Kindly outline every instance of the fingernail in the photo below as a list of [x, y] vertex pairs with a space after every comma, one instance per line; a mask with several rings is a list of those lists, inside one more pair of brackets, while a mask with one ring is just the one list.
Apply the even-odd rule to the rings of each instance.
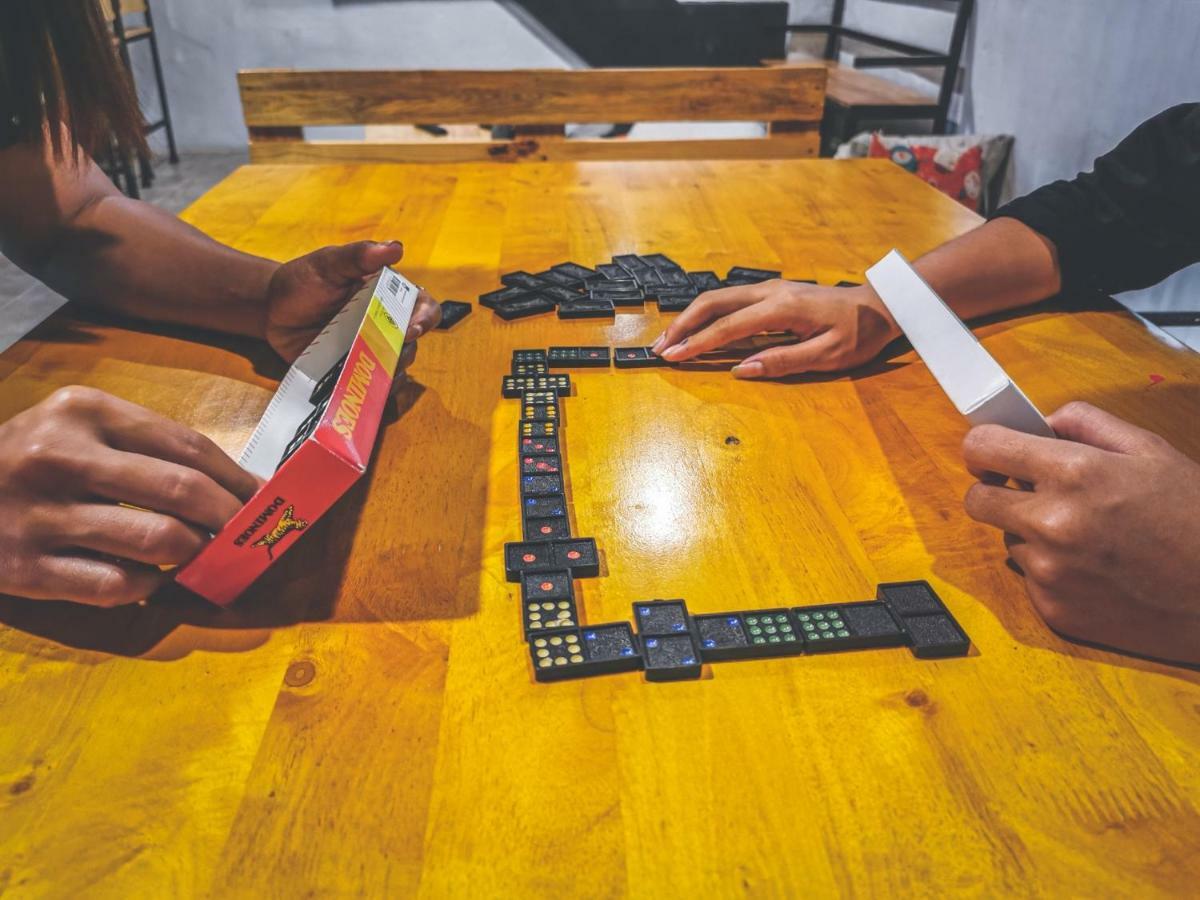
[[414, 340], [422, 336], [424, 332], [424, 327], [419, 324], [415, 324], [410, 328], [411, 338]]
[[763, 364], [757, 361], [747, 361], [733, 367], [731, 371], [735, 378], [751, 378], [760, 377], [765, 374]]
[[665, 341], [665, 331], [659, 335], [653, 343], [650, 348], [652, 352], [657, 352], [661, 346]]
[[670, 359], [681, 354], [688, 342], [687, 337], [684, 340], [663, 350], [660, 355], [664, 358]]

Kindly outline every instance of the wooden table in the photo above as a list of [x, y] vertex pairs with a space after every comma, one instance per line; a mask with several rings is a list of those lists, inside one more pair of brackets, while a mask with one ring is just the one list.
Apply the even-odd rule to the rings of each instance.
[[[1200, 688], [1197, 674], [1073, 645], [1052, 635], [1029, 608], [1020, 578], [1004, 566], [1000, 536], [966, 518], [959, 501], [971, 481], [958, 456], [965, 425], [911, 352], [847, 377], [741, 384], [722, 371], [576, 372], [563, 429], [576, 534], [596, 536], [605, 555], [605, 577], [577, 583], [591, 623], [627, 619], [633, 599], [684, 596], [695, 612], [866, 599], [879, 581], [928, 577], [974, 640], [970, 657], [931, 663], [899, 649], [708, 666], [702, 681], [660, 685], [631, 674], [547, 686], [534, 683], [519, 631], [517, 590], [504, 580], [502, 544], [517, 537], [515, 403], [498, 397], [512, 348], [584, 343], [647, 344], [663, 327], [653, 308], [609, 322], [501, 321], [481, 309], [452, 331], [429, 336], [368, 477], [230, 612], [177, 595], [114, 613], [6, 599], [0, 607], [0, 888], [16, 896], [331, 895], [361, 892], [377, 896], [1081, 895], [1143, 897], [1193, 892], [1200, 876]], [[242, 168], [191, 208], [186, 218], [239, 248], [284, 258], [330, 242], [399, 236], [408, 244], [404, 271], [443, 297], [472, 297], [496, 285], [498, 273], [569, 259], [591, 264], [617, 252], [667, 250], [690, 268], [765, 265], [829, 282], [856, 276], [894, 245], [913, 256], [976, 224], [974, 216], [887, 162], [787, 162]], [[236, 452], [264, 407], [282, 370], [259, 345], [162, 329], [143, 333], [60, 315], [0, 358], [0, 415], [7, 417], [69, 382], [87, 382], [181, 419]], [[986, 344], [1044, 411], [1080, 397], [1163, 433], [1200, 456], [1198, 358], [1110, 306], [1071, 315], [1049, 309], [979, 328]]]

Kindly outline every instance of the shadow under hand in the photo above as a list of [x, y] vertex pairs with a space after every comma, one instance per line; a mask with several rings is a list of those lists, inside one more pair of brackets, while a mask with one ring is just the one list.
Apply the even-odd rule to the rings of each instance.
[[72, 303], [68, 315], [58, 314], [43, 324], [55, 329], [39, 337], [57, 342], [95, 340], [88, 332], [72, 326], [72, 322], [120, 328], [121, 330], [214, 347], [242, 356], [249, 362], [256, 374], [280, 382], [290, 368], [262, 338], [246, 337], [205, 329], [198, 326], [149, 321]]

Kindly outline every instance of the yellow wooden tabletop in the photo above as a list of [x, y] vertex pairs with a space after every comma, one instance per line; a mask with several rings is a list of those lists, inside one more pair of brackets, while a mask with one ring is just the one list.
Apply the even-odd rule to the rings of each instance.
[[[902, 649], [710, 665], [700, 681], [656, 685], [635, 674], [536, 685], [521, 636], [517, 586], [505, 582], [502, 544], [519, 538], [515, 438], [517, 405], [498, 396], [512, 349], [563, 344], [648, 344], [663, 327], [654, 307], [610, 321], [500, 320], [484, 309], [427, 339], [367, 477], [229, 612], [173, 592], [146, 607], [110, 611], [0, 600], [0, 892], [16, 896], [399, 896], [1080, 895], [1141, 898], [1194, 892], [1200, 876], [1200, 675], [1063, 642], [1036, 618], [994, 532], [968, 520], [959, 501], [971, 482], [958, 453], [966, 426], [911, 351], [846, 377], [739, 383], [723, 371], [575, 371], [562, 430], [575, 534], [596, 537], [604, 557], [604, 577], [577, 582], [587, 622], [628, 620], [634, 599], [683, 596], [696, 612], [869, 599], [878, 581], [929, 578], [974, 641], [969, 658], [921, 662]], [[975, 225], [977, 218], [888, 162], [771, 162], [241, 168], [185, 215], [216, 238], [278, 259], [359, 237], [404, 239], [403, 271], [441, 297], [474, 299], [511, 269], [606, 261], [612, 253], [665, 251], [690, 269], [764, 266], [829, 283], [860, 274], [894, 245], [912, 257]], [[0, 358], [0, 416], [5, 418], [70, 382], [91, 384], [185, 421], [236, 454], [270, 397], [283, 368], [257, 343], [58, 316]], [[1200, 359], [1111, 306], [1071, 314], [1051, 309], [979, 327], [984, 343], [1045, 412], [1078, 397], [1161, 432], [1200, 458]]]

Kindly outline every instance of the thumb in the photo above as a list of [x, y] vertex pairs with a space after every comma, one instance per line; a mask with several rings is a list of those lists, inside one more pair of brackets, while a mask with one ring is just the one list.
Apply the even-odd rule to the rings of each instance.
[[383, 267], [397, 263], [403, 256], [403, 245], [397, 241], [388, 242], [361, 241], [344, 245], [327, 247], [316, 251], [310, 255], [310, 260], [318, 275], [327, 282], [337, 283], [357, 281], [378, 271]]
[[1049, 416], [1048, 420], [1058, 437], [1117, 453], [1128, 454], [1140, 454], [1160, 448], [1165, 441], [1157, 435], [1127, 422], [1085, 402], [1075, 401], [1062, 407]]
[[771, 378], [817, 370], [826, 371], [837, 367], [832, 361], [832, 354], [836, 341], [831, 332], [825, 332], [813, 338], [796, 344], [769, 349], [745, 359], [731, 370], [735, 377], [744, 379]]

